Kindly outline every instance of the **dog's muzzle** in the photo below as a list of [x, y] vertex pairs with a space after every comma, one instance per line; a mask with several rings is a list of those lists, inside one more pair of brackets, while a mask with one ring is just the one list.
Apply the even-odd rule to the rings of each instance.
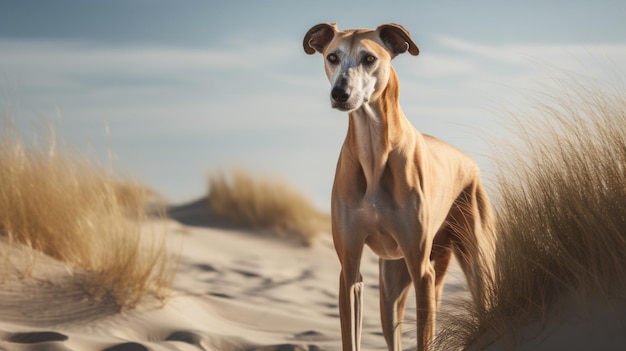
[[346, 103], [348, 100], [350, 96], [349, 92], [344, 88], [340, 87], [334, 87], [331, 92], [331, 97], [333, 102], [342, 103]]
[[342, 111], [349, 111], [353, 110], [356, 106], [354, 106], [353, 101], [350, 101], [351, 94], [348, 90], [339, 86], [337, 86], [332, 89], [331, 94], [331, 103], [332, 107], [338, 109]]

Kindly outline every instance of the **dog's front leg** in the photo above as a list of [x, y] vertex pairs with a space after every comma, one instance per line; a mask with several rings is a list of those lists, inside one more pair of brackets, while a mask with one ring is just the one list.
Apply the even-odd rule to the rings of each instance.
[[399, 324], [403, 320], [405, 306], [411, 281], [411, 279], [404, 259], [394, 260], [379, 259], [380, 279], [380, 305], [382, 329], [389, 351], [401, 351], [402, 330]]
[[340, 276], [339, 305], [339, 309], [341, 325], [343, 350], [346, 351], [356, 351], [360, 349], [362, 321], [362, 306], [363, 286], [362, 277], [360, 273], [360, 264], [364, 243], [362, 240], [346, 240], [346, 236], [338, 234], [335, 238], [335, 245], [342, 268]]
[[362, 323], [363, 285], [362, 278], [360, 272], [356, 278], [353, 274], [346, 273], [342, 270], [340, 280], [339, 303], [341, 324], [343, 351], [356, 351], [360, 350], [361, 334]]

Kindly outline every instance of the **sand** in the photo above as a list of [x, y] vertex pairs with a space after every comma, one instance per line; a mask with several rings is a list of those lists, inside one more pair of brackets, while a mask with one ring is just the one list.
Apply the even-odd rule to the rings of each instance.
[[[179, 252], [180, 263], [172, 291], [164, 303], [154, 298], [146, 298], [136, 309], [120, 312], [113, 301], [95, 301], [87, 298], [84, 289], [84, 276], [68, 269], [64, 264], [43, 255], [36, 261], [44, 263], [33, 268], [25, 277], [5, 279], [0, 289], [0, 350], [74, 350], [78, 351], [131, 350], [340, 350], [340, 334], [337, 301], [339, 266], [329, 233], [323, 234], [313, 247], [303, 247], [286, 240], [226, 226], [207, 215], [202, 200], [169, 209], [170, 219], [154, 219], [145, 224], [147, 231], [165, 227], [172, 241], [170, 247]], [[386, 350], [381, 331], [378, 313], [378, 259], [369, 251], [364, 256], [362, 270], [366, 287], [365, 293], [363, 347], [368, 350]], [[457, 267], [453, 267], [446, 286], [446, 298], [466, 294], [464, 280]], [[38, 254], [13, 252], [13, 265], [27, 264], [29, 255]], [[409, 345], [415, 343], [409, 331], [404, 344]], [[410, 304], [407, 318], [412, 318], [414, 305]]]
[[[102, 351], [179, 350], [341, 350], [337, 298], [339, 266], [329, 234], [322, 235], [313, 247], [297, 246], [292, 242], [226, 226], [205, 215], [202, 202], [195, 202], [169, 210], [171, 219], [154, 219], [146, 224], [146, 231], [156, 227], [166, 228], [170, 235], [171, 247], [180, 252], [177, 278], [166, 302], [149, 297], [133, 310], [120, 312], [113, 301], [94, 301], [85, 297], [83, 275], [70, 272], [64, 264], [43, 256], [39, 260], [45, 268], [35, 268], [24, 278], [6, 280], [0, 287], [0, 350]], [[362, 345], [364, 350], [385, 350], [378, 314], [378, 259], [367, 250], [361, 264], [365, 285], [364, 325]], [[445, 282], [443, 308], [452, 300], [468, 296], [465, 281], [457, 265], [453, 263]], [[403, 345], [410, 346], [416, 343], [409, 323]], [[29, 253], [12, 252], [14, 265], [27, 260]], [[552, 339], [543, 337], [532, 341], [534, 346], [547, 340], [549, 348], [559, 344]], [[414, 318], [414, 298], [410, 298], [407, 314], [409, 320]], [[502, 349], [503, 345], [491, 344], [491, 349]], [[623, 332], [623, 317], [620, 321]]]

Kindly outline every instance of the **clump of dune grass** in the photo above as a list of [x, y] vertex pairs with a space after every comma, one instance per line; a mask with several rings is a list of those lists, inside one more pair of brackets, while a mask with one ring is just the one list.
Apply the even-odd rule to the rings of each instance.
[[[172, 281], [173, 276], [172, 263], [165, 246], [165, 237], [157, 234], [155, 228], [153, 235], [142, 235], [142, 221], [145, 216], [143, 203], [148, 192], [145, 187], [129, 182], [122, 182], [92, 159], [65, 146], [56, 138], [52, 126], [46, 141], [38, 144], [26, 142], [21, 132], [14, 124], [5, 120], [0, 136], [0, 235], [13, 245], [26, 246], [66, 263], [70, 269], [77, 269], [87, 272], [91, 278], [84, 289], [94, 298], [113, 298], [121, 308], [132, 308], [148, 293], [161, 297]], [[5, 259], [0, 264], [12, 264], [9, 259]], [[31, 264], [36, 268], [36, 261]]]
[[232, 224], [276, 235], [283, 238], [294, 239], [298, 242], [308, 246], [312, 245], [319, 234], [330, 230], [330, 220], [328, 215], [317, 210], [306, 197], [292, 186], [281, 180], [264, 176], [253, 176], [244, 170], [238, 169], [232, 171], [229, 177], [222, 173], [210, 174], [209, 179], [209, 189], [208, 198], [210, 209], [219, 217]]
[[440, 349], [463, 349], [473, 344], [474, 348], [489, 340], [503, 339], [512, 347], [516, 341], [515, 330], [531, 323], [544, 323], [560, 309], [591, 309], [594, 303], [609, 304], [626, 299], [626, 95], [624, 91], [604, 89], [573, 83], [564, 91], [542, 103], [529, 114], [515, 116], [521, 144], [504, 155], [499, 155], [496, 204], [498, 242], [494, 283], [486, 285], [492, 300], [490, 311], [480, 310], [467, 303], [460, 306], [468, 312], [445, 321], [437, 342]]

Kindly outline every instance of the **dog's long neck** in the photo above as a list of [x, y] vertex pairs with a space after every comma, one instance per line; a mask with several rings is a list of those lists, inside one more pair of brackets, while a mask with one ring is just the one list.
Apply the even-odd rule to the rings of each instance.
[[401, 109], [399, 102], [399, 82], [395, 71], [391, 68], [388, 84], [377, 99], [367, 102], [360, 108], [351, 112], [347, 137], [351, 153], [358, 159], [366, 181], [365, 198], [374, 195], [378, 190], [390, 156], [393, 151], [407, 146], [407, 141], [410, 145], [413, 140], [412, 128]]

